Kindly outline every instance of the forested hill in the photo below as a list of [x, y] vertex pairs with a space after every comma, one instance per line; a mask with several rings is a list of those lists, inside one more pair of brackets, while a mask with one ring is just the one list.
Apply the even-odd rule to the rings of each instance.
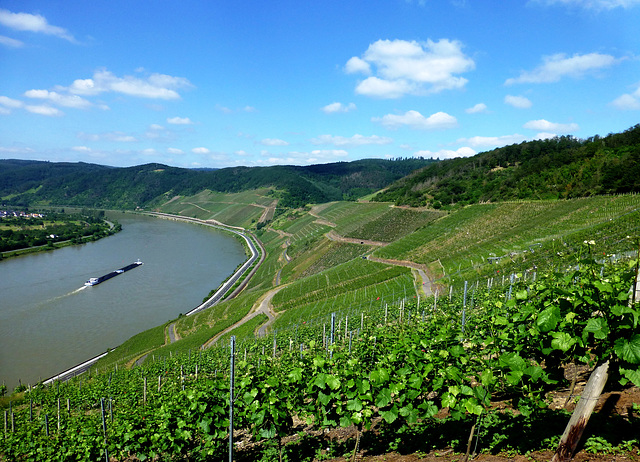
[[519, 199], [550, 199], [580, 197], [598, 194], [627, 193], [640, 191], [640, 123], [624, 132], [603, 137], [595, 136], [585, 140], [581, 140], [568, 136], [522, 143], [499, 148], [468, 158], [457, 158], [432, 164], [398, 181], [383, 192], [375, 196], [373, 200], [394, 202], [398, 205], [445, 207], [454, 204], [464, 205], [486, 201], [497, 201]]
[[205, 189], [220, 192], [237, 192], [265, 187], [273, 187], [282, 207], [297, 207], [305, 204], [357, 198], [385, 187], [415, 170], [435, 161], [410, 158], [393, 160], [369, 159], [357, 161], [308, 166], [236, 167], [213, 170], [198, 170], [179, 168], [158, 164], [148, 164], [124, 168], [117, 168], [84, 163], [58, 163], [18, 160], [0, 160], [0, 203], [6, 206], [26, 206], [38, 204], [72, 205], [107, 208], [131, 208], [147, 206], [162, 197], [177, 195], [193, 195]]

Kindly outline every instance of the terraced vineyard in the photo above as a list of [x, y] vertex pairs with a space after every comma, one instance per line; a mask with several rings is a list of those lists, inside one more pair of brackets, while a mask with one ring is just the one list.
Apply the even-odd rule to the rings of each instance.
[[333, 299], [338, 296], [346, 296], [352, 294], [354, 304], [360, 301], [357, 291], [361, 289], [369, 290], [370, 294], [392, 296], [393, 286], [392, 282], [396, 279], [411, 272], [408, 268], [391, 266], [360, 259], [355, 259], [350, 262], [339, 265], [332, 269], [321, 272], [312, 276], [301, 279], [289, 285], [277, 293], [272, 302], [278, 311], [284, 311], [313, 303], [317, 300]]
[[272, 205], [274, 199], [265, 195], [269, 192], [267, 189], [231, 194], [218, 193], [206, 190], [194, 196], [188, 197], [174, 197], [162, 206], [162, 212], [203, 219], [213, 219], [226, 224], [233, 224], [237, 226], [248, 227], [259, 220], [266, 208]]
[[[634, 281], [636, 264], [600, 265], [586, 253], [579, 268], [566, 273], [548, 274], [510, 286], [510, 297], [505, 299], [503, 285], [476, 291], [472, 304], [461, 295], [418, 303], [407, 301], [362, 311], [360, 316], [333, 316], [296, 326], [262, 340], [254, 340], [247, 330], [234, 346], [233, 362], [227, 345], [208, 350], [160, 356], [132, 370], [109, 368], [68, 382], [35, 387], [16, 399], [11, 406], [0, 443], [0, 453], [10, 460], [39, 461], [68, 460], [223, 460], [231, 450], [235, 461], [319, 460], [361, 452], [378, 453], [394, 448], [415, 453], [450, 447], [459, 458], [472, 447], [467, 441], [475, 442], [474, 451], [522, 453], [542, 449], [554, 449], [569, 415], [547, 399], [568, 383], [563, 377], [563, 365], [611, 362], [612, 386], [640, 385], [640, 336], [637, 305], [629, 302], [629, 285]], [[611, 434], [602, 425], [585, 437], [583, 447], [588, 451], [602, 450], [630, 454], [640, 449], [637, 432], [638, 418], [632, 413], [611, 423]], [[352, 428], [351, 440], [331, 441], [321, 435], [337, 428]], [[503, 410], [505, 397], [516, 414]]]
[[344, 236], [349, 237], [364, 239], [364, 238], [375, 241], [392, 242], [414, 232], [414, 231], [431, 223], [446, 214], [442, 212], [431, 210], [421, 211], [417, 211], [409, 209], [391, 208], [382, 215], [368, 222], [361, 224], [359, 228], [348, 233]]
[[[409, 260], [426, 264], [439, 260], [448, 275], [487, 261], [491, 257], [497, 257], [526, 250], [533, 244], [555, 241], [559, 244], [571, 238], [571, 234], [590, 230], [604, 224], [612, 224], [628, 214], [640, 215], [640, 196], [635, 195], [606, 196], [560, 201], [517, 202], [498, 204], [483, 204], [467, 207], [440, 219], [389, 245], [374, 252], [376, 257]], [[639, 226], [627, 228], [631, 234], [637, 234]]]
[[[448, 213], [399, 209], [383, 204], [339, 202], [283, 213], [255, 232], [266, 248], [266, 258], [242, 294], [195, 315], [180, 318], [134, 337], [96, 364], [90, 375], [2, 400], [8, 415], [0, 451], [9, 460], [103, 460], [105, 448], [115, 460], [221, 460], [228, 445], [229, 357], [227, 343], [230, 334], [237, 334], [236, 427], [241, 441], [236, 460], [294, 460], [318, 460], [352, 453], [355, 441], [333, 443], [322, 438], [323, 432], [348, 427], [354, 439], [372, 426], [385, 451], [401, 447], [415, 452], [447, 447], [463, 453], [473, 424], [480, 430], [476, 444], [484, 451], [527, 451], [555, 446], [566, 422], [567, 414], [551, 409], [546, 399], [568, 385], [559, 367], [574, 361], [588, 370], [594, 358], [613, 357], [618, 365], [613, 382], [640, 385], [640, 344], [636, 308], [628, 303], [633, 267], [611, 254], [637, 258], [640, 196], [630, 195], [547, 202], [521, 202], [473, 205]], [[203, 194], [193, 198], [178, 198], [165, 207], [208, 220], [224, 214], [232, 225], [248, 226], [256, 217], [260, 194], [242, 196], [247, 216], [237, 215], [224, 203], [229, 195]], [[618, 440], [599, 433], [584, 447], [637, 448], [637, 416], [615, 421]], [[406, 263], [425, 270], [435, 263], [444, 271], [437, 298], [425, 298], [418, 284], [424, 282]], [[241, 326], [236, 324], [271, 295], [271, 316], [277, 316], [262, 340], [254, 336], [267, 317], [260, 314]], [[513, 416], [495, 409], [506, 396], [517, 413]], [[101, 426], [101, 397], [113, 414]], [[210, 339], [235, 326], [210, 349], [201, 349]], [[171, 344], [165, 335], [171, 324], [180, 339]], [[358, 237], [351, 243], [328, 239], [328, 230], [336, 237]], [[366, 240], [388, 241], [386, 246], [369, 245]], [[577, 263], [575, 253], [594, 261]], [[543, 437], [534, 433], [543, 421]], [[384, 258], [384, 264], [362, 257]], [[126, 367], [143, 358], [131, 371]], [[61, 406], [58, 431], [58, 398]]]

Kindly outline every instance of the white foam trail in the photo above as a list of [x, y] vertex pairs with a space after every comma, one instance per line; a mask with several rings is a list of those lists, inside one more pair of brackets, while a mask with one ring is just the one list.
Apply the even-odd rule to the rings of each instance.
[[42, 303], [43, 304], [54, 301], [70, 296], [79, 292], [87, 288], [89, 286], [83, 286], [66, 294], [55, 297]]

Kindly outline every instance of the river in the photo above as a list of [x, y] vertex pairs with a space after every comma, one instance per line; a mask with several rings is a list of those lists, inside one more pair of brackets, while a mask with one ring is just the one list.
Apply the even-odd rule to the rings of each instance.
[[[120, 344], [137, 333], [175, 318], [197, 306], [208, 293], [222, 282], [247, 258], [240, 240], [213, 228], [132, 214], [110, 213], [107, 218], [116, 220], [124, 226], [121, 232], [95, 242], [0, 261], [0, 383], [5, 382], [10, 393], [18, 383], [34, 384]], [[139, 258], [144, 264], [94, 287], [85, 287], [84, 282], [91, 277], [97, 277], [133, 262]]]

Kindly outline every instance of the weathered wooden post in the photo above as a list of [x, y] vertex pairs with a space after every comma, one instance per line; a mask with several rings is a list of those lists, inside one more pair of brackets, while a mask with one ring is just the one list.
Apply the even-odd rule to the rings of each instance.
[[590, 417], [600, 396], [608, 378], [609, 360], [598, 366], [591, 374], [579, 401], [562, 436], [560, 443], [553, 456], [552, 462], [564, 462], [570, 460], [579, 442]]

